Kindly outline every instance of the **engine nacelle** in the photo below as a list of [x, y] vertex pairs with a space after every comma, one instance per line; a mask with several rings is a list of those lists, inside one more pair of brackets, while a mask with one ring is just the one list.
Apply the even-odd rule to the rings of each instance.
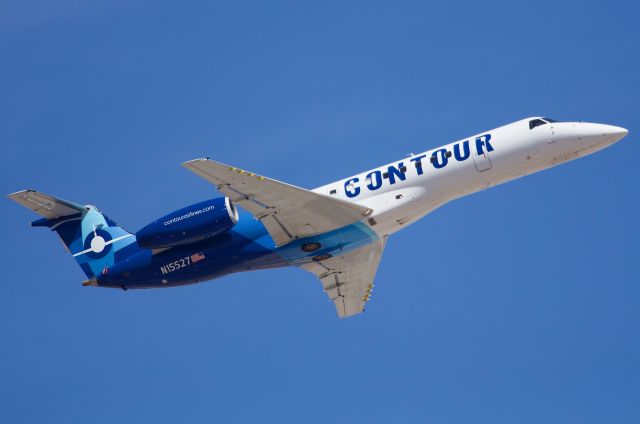
[[136, 233], [137, 242], [140, 247], [153, 249], [158, 248], [163, 248], [197, 242], [220, 234], [232, 228], [238, 222], [238, 212], [229, 198], [225, 197], [204, 201], [178, 210], [162, 217], [146, 226]]

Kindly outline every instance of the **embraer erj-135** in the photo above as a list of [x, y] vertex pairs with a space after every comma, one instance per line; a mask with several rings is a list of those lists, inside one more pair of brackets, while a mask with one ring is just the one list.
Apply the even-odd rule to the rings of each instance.
[[419, 154], [310, 190], [291, 185], [208, 159], [195, 159], [182, 164], [188, 169], [211, 183], [225, 196], [201, 202], [165, 215], [133, 234], [122, 228], [92, 205], [80, 205], [32, 190], [16, 192], [7, 196], [43, 217], [30, 224], [35, 227], [47, 227], [56, 232], [87, 276], [83, 285], [127, 289], [171, 287], [202, 282], [232, 273], [288, 266], [298, 267], [316, 275], [341, 318], [362, 312], [371, 295], [375, 275], [388, 237], [451, 200], [596, 152], [621, 140], [629, 132], [621, 127], [581, 122], [560, 122], [534, 116]]

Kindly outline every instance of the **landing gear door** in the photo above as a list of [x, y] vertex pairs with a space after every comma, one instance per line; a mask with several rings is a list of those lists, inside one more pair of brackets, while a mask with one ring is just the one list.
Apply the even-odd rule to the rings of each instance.
[[473, 153], [473, 160], [476, 168], [478, 172], [482, 172], [490, 169], [492, 165], [489, 155], [490, 149], [488, 145], [488, 135], [484, 135], [486, 136], [478, 137], [475, 141], [475, 145], [472, 149]]

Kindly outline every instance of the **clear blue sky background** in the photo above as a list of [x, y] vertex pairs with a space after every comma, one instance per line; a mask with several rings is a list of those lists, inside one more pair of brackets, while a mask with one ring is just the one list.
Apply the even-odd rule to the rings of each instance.
[[640, 45], [636, 2], [412, 2], [204, 2], [72, 1], [4, 2], [0, 5], [0, 193], [31, 187], [71, 200], [94, 204], [133, 231], [167, 211], [217, 195], [211, 186], [182, 168], [180, 162], [204, 155], [308, 188], [531, 115], [616, 124], [631, 130], [626, 140], [590, 157], [453, 202], [390, 239], [367, 313], [342, 321], [312, 275], [294, 268], [243, 274], [185, 288], [132, 292], [80, 287], [83, 274], [52, 233], [26, 226], [36, 216], [7, 200], [0, 201], [3, 277], [0, 286], [0, 421], [8, 423], [241, 422], [640, 423], [639, 149]]

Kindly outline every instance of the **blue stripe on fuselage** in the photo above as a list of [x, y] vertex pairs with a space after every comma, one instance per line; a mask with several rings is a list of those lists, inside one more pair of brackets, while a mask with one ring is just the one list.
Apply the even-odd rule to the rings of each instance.
[[[274, 251], [292, 265], [297, 266], [312, 261], [312, 258], [318, 255], [329, 254], [333, 256], [340, 255], [364, 246], [378, 239], [378, 235], [368, 226], [360, 221], [350, 225], [325, 233], [316, 235], [293, 241], [279, 248]], [[321, 248], [311, 253], [303, 252], [302, 245], [311, 242], [315, 242], [320, 243]]]
[[[232, 229], [220, 235], [201, 242], [180, 246], [152, 255], [150, 250], [144, 249], [141, 253], [114, 265], [108, 273], [99, 277], [99, 285], [104, 286], [133, 288], [178, 286], [212, 279], [236, 272], [300, 265], [312, 261], [313, 256], [328, 254], [336, 256], [364, 246], [378, 239], [377, 234], [366, 224], [359, 222], [322, 234], [296, 240], [280, 247], [275, 247], [275, 243], [262, 223], [247, 212], [240, 210], [240, 219]], [[174, 261], [185, 259], [195, 254], [201, 254], [205, 258], [189, 264], [169, 273], [163, 273], [161, 269]], [[321, 243], [321, 248], [311, 253], [302, 251], [302, 245], [311, 242]]]
[[[378, 239], [378, 235], [367, 225], [362, 222], [356, 222], [347, 226], [325, 233], [295, 240], [280, 247], [275, 247], [275, 243], [261, 222], [245, 211], [240, 211], [240, 219], [230, 232], [238, 233], [248, 240], [277, 255], [283, 259], [290, 265], [296, 266], [311, 261], [313, 256], [325, 254], [339, 255], [364, 246]], [[304, 243], [319, 242], [322, 248], [311, 253], [305, 252], [301, 248]]]

